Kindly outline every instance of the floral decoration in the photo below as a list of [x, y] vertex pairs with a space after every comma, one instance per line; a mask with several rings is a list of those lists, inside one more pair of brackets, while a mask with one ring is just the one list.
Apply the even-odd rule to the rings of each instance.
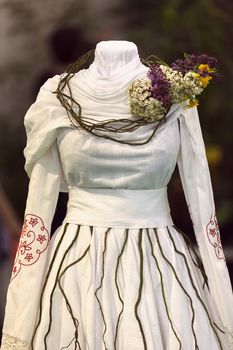
[[16, 278], [20, 272], [22, 268], [33, 265], [38, 261], [42, 253], [44, 253], [48, 246], [49, 242], [49, 233], [44, 224], [43, 220], [39, 216], [32, 214], [26, 214], [17, 251], [12, 272], [11, 281]]
[[147, 76], [136, 80], [129, 86], [129, 96], [131, 113], [141, 117], [149, 122], [156, 122], [164, 118], [173, 103], [181, 103], [185, 102], [188, 108], [198, 105], [198, 100], [196, 99], [196, 95], [200, 95], [207, 86], [212, 78], [216, 76], [217, 59], [209, 56], [205, 54], [197, 55], [184, 54], [184, 59], [178, 59], [170, 66], [165, 63], [160, 64], [161, 62], [151, 65], [148, 72]]

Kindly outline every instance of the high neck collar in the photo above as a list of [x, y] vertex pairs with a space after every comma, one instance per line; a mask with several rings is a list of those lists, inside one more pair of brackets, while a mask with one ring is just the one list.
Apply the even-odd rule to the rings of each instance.
[[96, 72], [104, 78], [108, 78], [114, 75], [120, 71], [123, 67], [134, 64], [135, 68], [140, 62], [140, 58], [139, 58], [137, 46], [133, 43], [128, 41], [122, 41], [114, 40], [112, 41], [103, 41], [99, 42], [96, 46], [95, 52], [95, 56], [93, 64], [95, 68]]

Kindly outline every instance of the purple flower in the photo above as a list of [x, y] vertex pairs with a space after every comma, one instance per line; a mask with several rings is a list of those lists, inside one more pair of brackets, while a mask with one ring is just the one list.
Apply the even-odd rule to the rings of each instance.
[[178, 59], [173, 63], [172, 64], [172, 69], [177, 70], [177, 71], [182, 73], [184, 75], [189, 71], [193, 69], [193, 62], [189, 61], [191, 60], [183, 59]]
[[[197, 65], [201, 64], [205, 64], [209, 65], [210, 68], [215, 69], [216, 69], [218, 61], [217, 62], [217, 58], [209, 56], [205, 54], [200, 54], [202, 55], [196, 56], [197, 63], [195, 64]], [[193, 54], [192, 56], [194, 56]]]
[[200, 64], [206, 64], [212, 69], [216, 69], [217, 63], [217, 59], [214, 57], [209, 56], [205, 54], [198, 55], [190, 54], [192, 55], [188, 55], [185, 59], [177, 59], [174, 63], [173, 62], [171, 67], [176, 70], [180, 72], [184, 75], [188, 72], [188, 71], [193, 70], [197, 72], [203, 76], [212, 75], [214, 75], [213, 72], [209, 73], [205, 71], [201, 72], [197, 69]]
[[163, 105], [166, 108], [170, 107], [171, 103], [171, 99], [170, 94], [171, 85], [169, 81], [166, 78], [159, 65], [155, 65], [151, 67], [150, 68], [148, 72], [148, 76], [151, 81], [152, 86], [151, 89], [151, 96], [155, 99], [159, 100]]

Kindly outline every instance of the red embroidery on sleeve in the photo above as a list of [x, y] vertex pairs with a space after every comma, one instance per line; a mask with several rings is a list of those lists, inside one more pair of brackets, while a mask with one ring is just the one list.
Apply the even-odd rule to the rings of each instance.
[[27, 266], [35, 264], [39, 259], [41, 254], [47, 249], [49, 241], [49, 234], [47, 229], [45, 228], [43, 220], [40, 217], [33, 214], [26, 214], [25, 218], [18, 247], [13, 268], [12, 273], [11, 281], [18, 275], [20, 271], [23, 266]]
[[224, 254], [221, 242], [220, 233], [217, 221], [216, 215], [215, 214], [210, 218], [210, 222], [206, 225], [207, 235], [208, 239], [212, 246], [214, 247], [215, 253], [218, 259], [223, 259], [225, 260]]

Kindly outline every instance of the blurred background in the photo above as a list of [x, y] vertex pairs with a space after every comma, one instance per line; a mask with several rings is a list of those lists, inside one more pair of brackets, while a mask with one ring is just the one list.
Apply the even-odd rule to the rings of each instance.
[[[26, 142], [23, 120], [26, 111], [35, 99], [41, 85], [51, 76], [62, 73], [67, 65], [88, 50], [95, 47], [98, 41], [116, 39], [133, 41], [137, 44], [141, 58], [153, 53], [169, 63], [182, 56], [184, 52], [198, 54], [205, 53], [218, 57], [221, 79], [210, 84], [200, 99], [199, 113], [210, 169], [222, 242], [232, 280], [233, 280], [233, 190], [232, 182], [233, 174], [232, 98], [233, 94], [232, 36], [233, 1], [229, 0], [76, 0], [48, 0], [44, 1], [30, 0], [0, 0], [0, 43], [1, 47], [0, 64], [0, 283], [1, 287], [0, 304], [0, 324], [3, 318], [5, 297], [11, 266], [22, 224], [27, 194], [28, 179], [24, 170], [23, 148]], [[177, 169], [170, 184], [169, 195], [173, 218], [176, 225], [189, 235], [195, 243], [191, 220], [188, 213]], [[64, 212], [66, 198], [62, 198], [58, 210], [56, 226]]]

